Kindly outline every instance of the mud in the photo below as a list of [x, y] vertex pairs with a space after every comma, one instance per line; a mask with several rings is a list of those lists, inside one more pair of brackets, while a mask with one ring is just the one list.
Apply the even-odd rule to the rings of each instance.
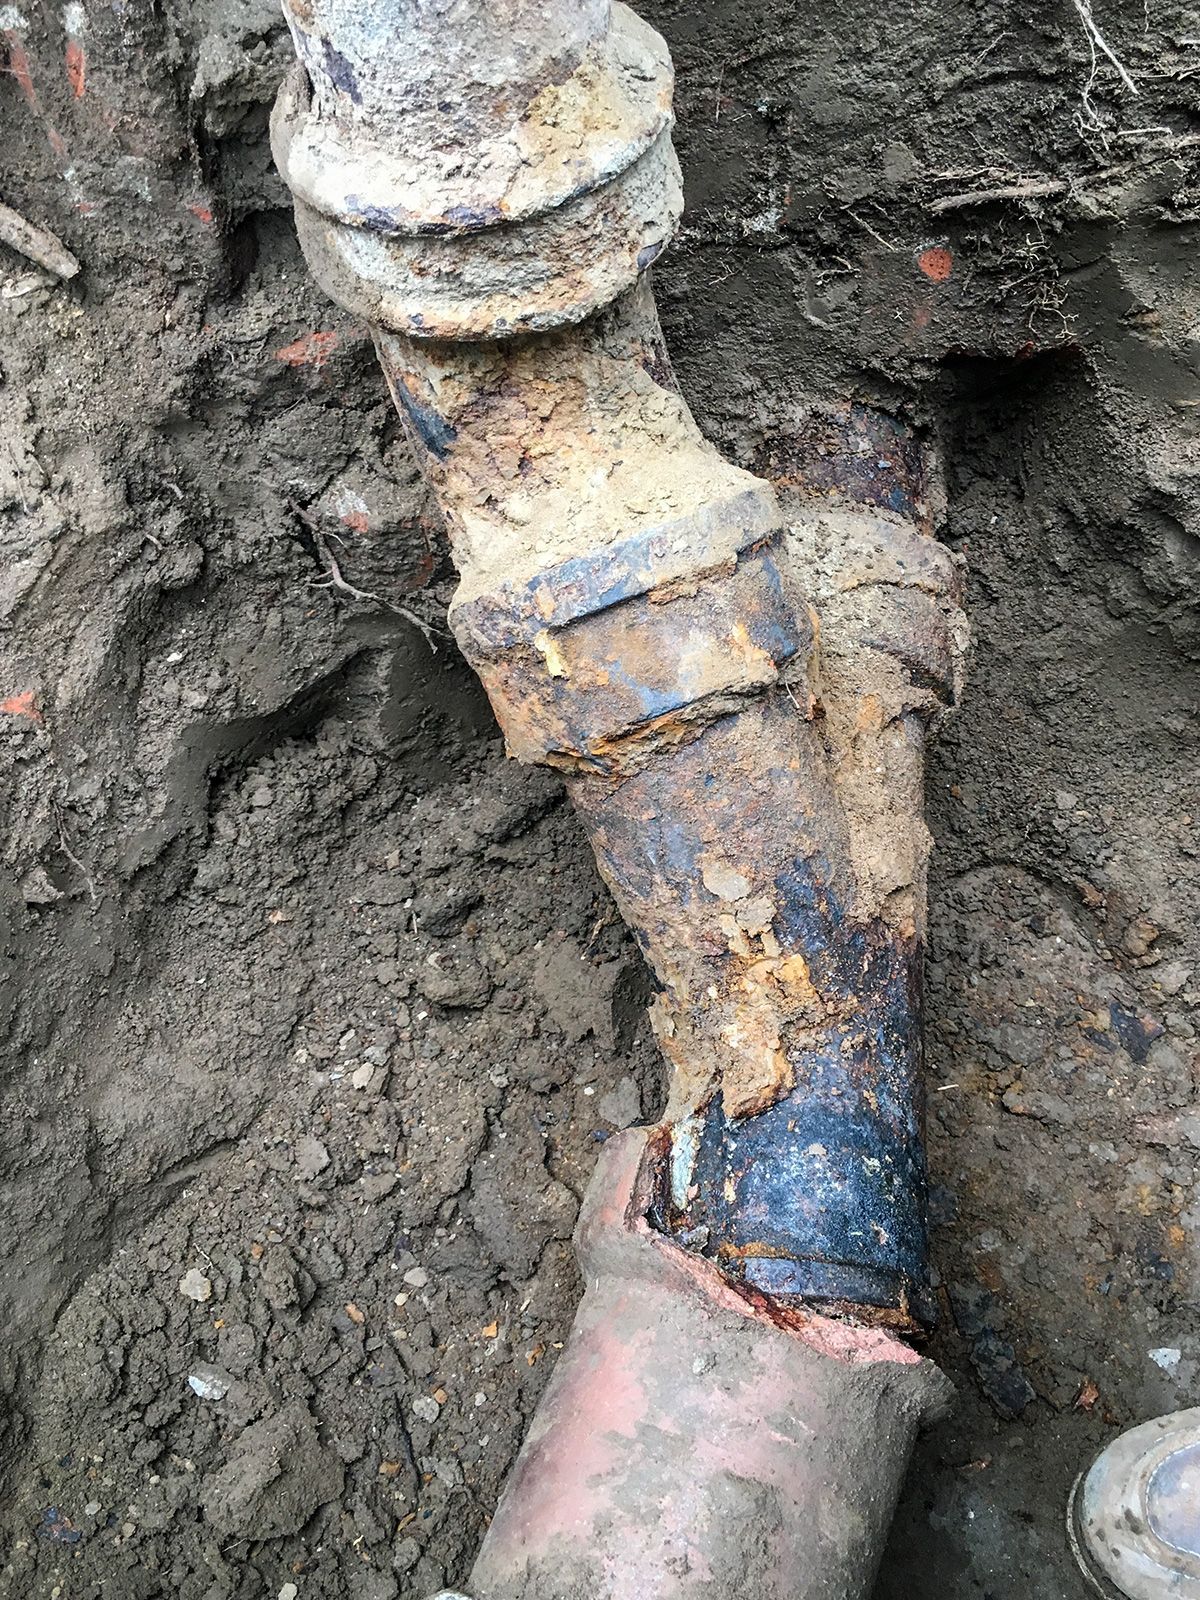
[[[451, 589], [441, 532], [401, 441], [363, 332], [310, 286], [266, 145], [266, 112], [290, 49], [272, 5], [209, 3], [150, 10], [3, 13], [0, 199], [58, 235], [83, 268], [63, 285], [7, 252], [0, 264], [0, 509], [8, 558], [0, 579], [6, 873], [0, 895], [4, 1070], [0, 1138], [4, 1594], [79, 1597], [417, 1597], [462, 1578], [579, 1297], [568, 1238], [596, 1148], [613, 1129], [656, 1112], [662, 1084], [644, 1015], [648, 987], [554, 778], [506, 765], [484, 700], [440, 625]], [[1089, 52], [1073, 6], [1029, 19], [963, 4], [876, 9], [662, 4], [641, 8], [673, 48], [688, 215], [655, 277], [672, 362], [705, 433], [747, 467], [769, 455], [778, 415], [813, 393], [889, 410], [938, 438], [950, 469], [944, 538], [966, 557], [975, 654], [965, 703], [933, 758], [928, 1130], [942, 1322], [930, 1350], [958, 1382], [958, 1410], [920, 1446], [880, 1581], [879, 1600], [1083, 1600], [1061, 1527], [1070, 1479], [1120, 1426], [1195, 1400], [1200, 1381], [1196, 875], [1200, 526], [1196, 510], [1195, 17], [1172, 5], [1095, 15], [1143, 91], [1124, 100], [1103, 64], [1086, 100]]]

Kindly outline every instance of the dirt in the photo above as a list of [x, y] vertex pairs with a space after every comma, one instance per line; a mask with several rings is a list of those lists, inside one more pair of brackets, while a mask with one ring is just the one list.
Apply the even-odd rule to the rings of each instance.
[[[0, 262], [0, 510], [9, 559], [0, 577], [0, 742], [7, 826], [0, 917], [4, 1070], [0, 1117], [2, 1593], [46, 1600], [418, 1598], [463, 1577], [580, 1292], [568, 1239], [596, 1148], [616, 1128], [656, 1113], [663, 1082], [643, 1015], [650, 989], [554, 777], [505, 763], [487, 704], [440, 626], [452, 585], [441, 532], [388, 408], [368, 339], [309, 283], [265, 142], [266, 110], [288, 53], [273, 5], [176, 2], [165, 8], [88, 8], [0, 10], [0, 198], [61, 235], [84, 269], [64, 286], [6, 252]], [[949, 480], [945, 539], [967, 558], [975, 648], [965, 702], [936, 753], [928, 790], [935, 836], [928, 971], [929, 1141], [942, 1323], [931, 1350], [958, 1383], [958, 1410], [920, 1446], [880, 1580], [877, 1600], [1083, 1600], [1061, 1527], [1070, 1479], [1120, 1426], [1196, 1400], [1200, 1381], [1197, 792], [1200, 530], [1196, 488], [1196, 15], [1170, 5], [1095, 16], [1143, 90], [1132, 102], [1103, 62], [1090, 92], [1088, 43], [1073, 5], [1029, 17], [968, 4], [820, 7], [644, 5], [673, 48], [688, 215], [655, 277], [672, 361], [705, 432], [745, 465], [760, 457], [774, 415], [811, 391], [883, 405], [940, 442]], [[1025, 188], [1025, 197], [962, 202], [963, 193]]]

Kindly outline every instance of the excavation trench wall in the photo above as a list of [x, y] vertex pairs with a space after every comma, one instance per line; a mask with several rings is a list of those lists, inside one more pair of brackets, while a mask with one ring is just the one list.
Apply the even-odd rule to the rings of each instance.
[[[84, 267], [64, 286], [0, 247], [0, 718], [5, 866], [0, 892], [0, 1259], [4, 1592], [199, 1596], [414, 1597], [462, 1577], [576, 1304], [570, 1233], [598, 1144], [662, 1104], [644, 977], [554, 776], [506, 765], [486, 703], [441, 625], [452, 584], [439, 523], [401, 440], [364, 331], [310, 284], [266, 143], [266, 113], [291, 49], [270, 4], [0, 9], [0, 198], [61, 237]], [[1197, 1375], [1196, 796], [1200, 559], [1196, 436], [1196, 22], [1175, 6], [1095, 18], [1142, 91], [1135, 101], [1090, 51], [1073, 4], [1029, 18], [960, 5], [822, 7], [643, 5], [672, 48], [688, 213], [654, 278], [673, 366], [704, 431], [739, 464], [820, 493], [825, 456], [790, 445], [813, 399], [879, 409], [939, 446], [948, 468], [941, 536], [966, 558], [976, 651], [967, 699], [936, 756], [928, 791], [936, 841], [927, 964], [933, 1241], [942, 1323], [933, 1351], [960, 1381], [960, 1412], [926, 1445], [901, 1512], [880, 1596], [1075, 1596], [1058, 1530], [1060, 1501], [1080, 1461], [1118, 1425], [1182, 1403]]]

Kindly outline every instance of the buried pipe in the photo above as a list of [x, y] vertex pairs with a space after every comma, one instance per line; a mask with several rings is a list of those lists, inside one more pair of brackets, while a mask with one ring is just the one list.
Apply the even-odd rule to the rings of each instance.
[[663, 1124], [610, 1142], [599, 1164], [577, 1234], [587, 1293], [470, 1579], [477, 1600], [712, 1596], [847, 1600], [868, 1594], [914, 1435], [946, 1400], [946, 1380], [901, 1340], [931, 1322], [920, 1101], [920, 968], [928, 842], [921, 801], [926, 736], [958, 694], [965, 635], [954, 562], [929, 534], [928, 476], [915, 443], [895, 422], [855, 407], [781, 418], [752, 475], [705, 443], [675, 385], [645, 274], [679, 218], [679, 173], [669, 141], [671, 69], [662, 41], [626, 7], [603, 0], [434, 0], [422, 6], [291, 0], [285, 6], [300, 60], [277, 101], [272, 137], [310, 267], [331, 296], [370, 321], [391, 393], [445, 514], [461, 582], [449, 614], [459, 644], [485, 684], [512, 755], [560, 769], [605, 876], [660, 985], [651, 1016], [672, 1076]]

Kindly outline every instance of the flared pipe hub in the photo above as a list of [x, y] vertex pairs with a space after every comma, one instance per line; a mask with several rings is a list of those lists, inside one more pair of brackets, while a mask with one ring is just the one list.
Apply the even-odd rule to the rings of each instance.
[[672, 70], [662, 39], [622, 3], [536, 4], [531, 0], [434, 0], [428, 4], [355, 5], [351, 0], [288, 0], [284, 7], [300, 58], [278, 99], [271, 123], [274, 157], [295, 198], [298, 230], [309, 266], [332, 298], [376, 325], [413, 338], [462, 340], [499, 338], [578, 322], [620, 294], [665, 247], [682, 211], [678, 166], [670, 143]]

